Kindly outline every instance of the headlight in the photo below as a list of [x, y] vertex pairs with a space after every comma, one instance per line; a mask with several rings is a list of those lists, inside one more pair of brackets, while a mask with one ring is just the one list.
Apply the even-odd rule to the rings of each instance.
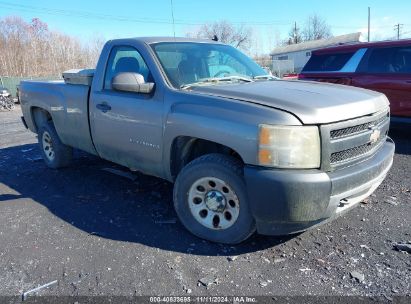
[[259, 134], [259, 142], [258, 161], [259, 165], [276, 167], [281, 168], [296, 168], [307, 169], [320, 167], [320, 140], [318, 127], [314, 126], [286, 126], [264, 125], [260, 125]]

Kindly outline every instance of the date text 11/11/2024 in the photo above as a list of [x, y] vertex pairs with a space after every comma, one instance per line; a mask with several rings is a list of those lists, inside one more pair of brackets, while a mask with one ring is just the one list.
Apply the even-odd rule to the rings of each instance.
[[194, 296], [159, 296], [157, 297], [150, 297], [149, 299], [150, 303], [257, 303], [257, 299], [255, 297], [239, 296]]

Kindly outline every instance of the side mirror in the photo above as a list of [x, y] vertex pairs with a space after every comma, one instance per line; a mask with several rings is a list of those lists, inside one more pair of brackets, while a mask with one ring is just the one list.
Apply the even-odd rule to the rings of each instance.
[[111, 84], [113, 89], [119, 91], [123, 91], [139, 93], [149, 94], [153, 91], [154, 87], [154, 83], [146, 83], [143, 76], [141, 74], [128, 72], [121, 72], [116, 75], [112, 80]]

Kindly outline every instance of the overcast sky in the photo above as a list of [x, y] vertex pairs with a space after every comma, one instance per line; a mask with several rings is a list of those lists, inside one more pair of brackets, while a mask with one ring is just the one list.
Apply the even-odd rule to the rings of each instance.
[[[295, 20], [301, 27], [310, 14], [316, 13], [325, 19], [329, 24], [334, 35], [361, 31], [365, 34], [367, 30], [367, 7], [371, 6], [371, 26], [372, 32], [371, 39], [376, 40], [387, 39], [395, 37], [394, 24], [402, 24], [403, 37], [411, 37], [411, 1], [403, 0], [394, 1], [370, 0], [361, 1], [357, 0], [331, 1], [320, 0], [300, 1], [255, 0], [251, 1], [233, 0], [172, 0], [174, 5], [175, 29], [177, 36], [184, 36], [186, 32], [194, 29], [203, 23], [224, 19], [237, 24], [244, 24], [253, 28], [254, 36], [258, 42], [252, 47], [262, 53], [267, 52], [274, 47], [275, 41], [285, 39]], [[37, 17], [48, 23], [50, 29], [77, 36], [84, 41], [94, 36], [100, 36], [106, 39], [124, 37], [147, 36], [168, 36], [173, 35], [171, 8], [171, 0], [122, 0], [112, 1], [74, 0], [66, 1], [44, 0], [12, 0], [0, 1], [0, 13], [2, 17], [11, 15], [20, 16], [28, 21], [32, 18]]]

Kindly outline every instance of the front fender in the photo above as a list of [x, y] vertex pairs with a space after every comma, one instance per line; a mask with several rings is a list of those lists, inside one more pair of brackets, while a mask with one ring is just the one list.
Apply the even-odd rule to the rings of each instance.
[[[193, 101], [176, 102], [170, 108], [170, 110], [165, 120], [164, 141], [164, 153], [163, 158], [166, 164], [170, 164], [173, 140], [180, 136], [187, 136], [206, 140], [226, 146], [237, 152], [246, 164], [254, 165], [257, 163], [258, 133], [259, 124], [265, 123], [276, 124], [288, 124], [301, 125], [298, 119], [288, 113], [278, 110], [245, 102], [235, 101], [220, 98], [200, 97]], [[165, 168], [167, 177], [171, 178], [170, 166]]]

